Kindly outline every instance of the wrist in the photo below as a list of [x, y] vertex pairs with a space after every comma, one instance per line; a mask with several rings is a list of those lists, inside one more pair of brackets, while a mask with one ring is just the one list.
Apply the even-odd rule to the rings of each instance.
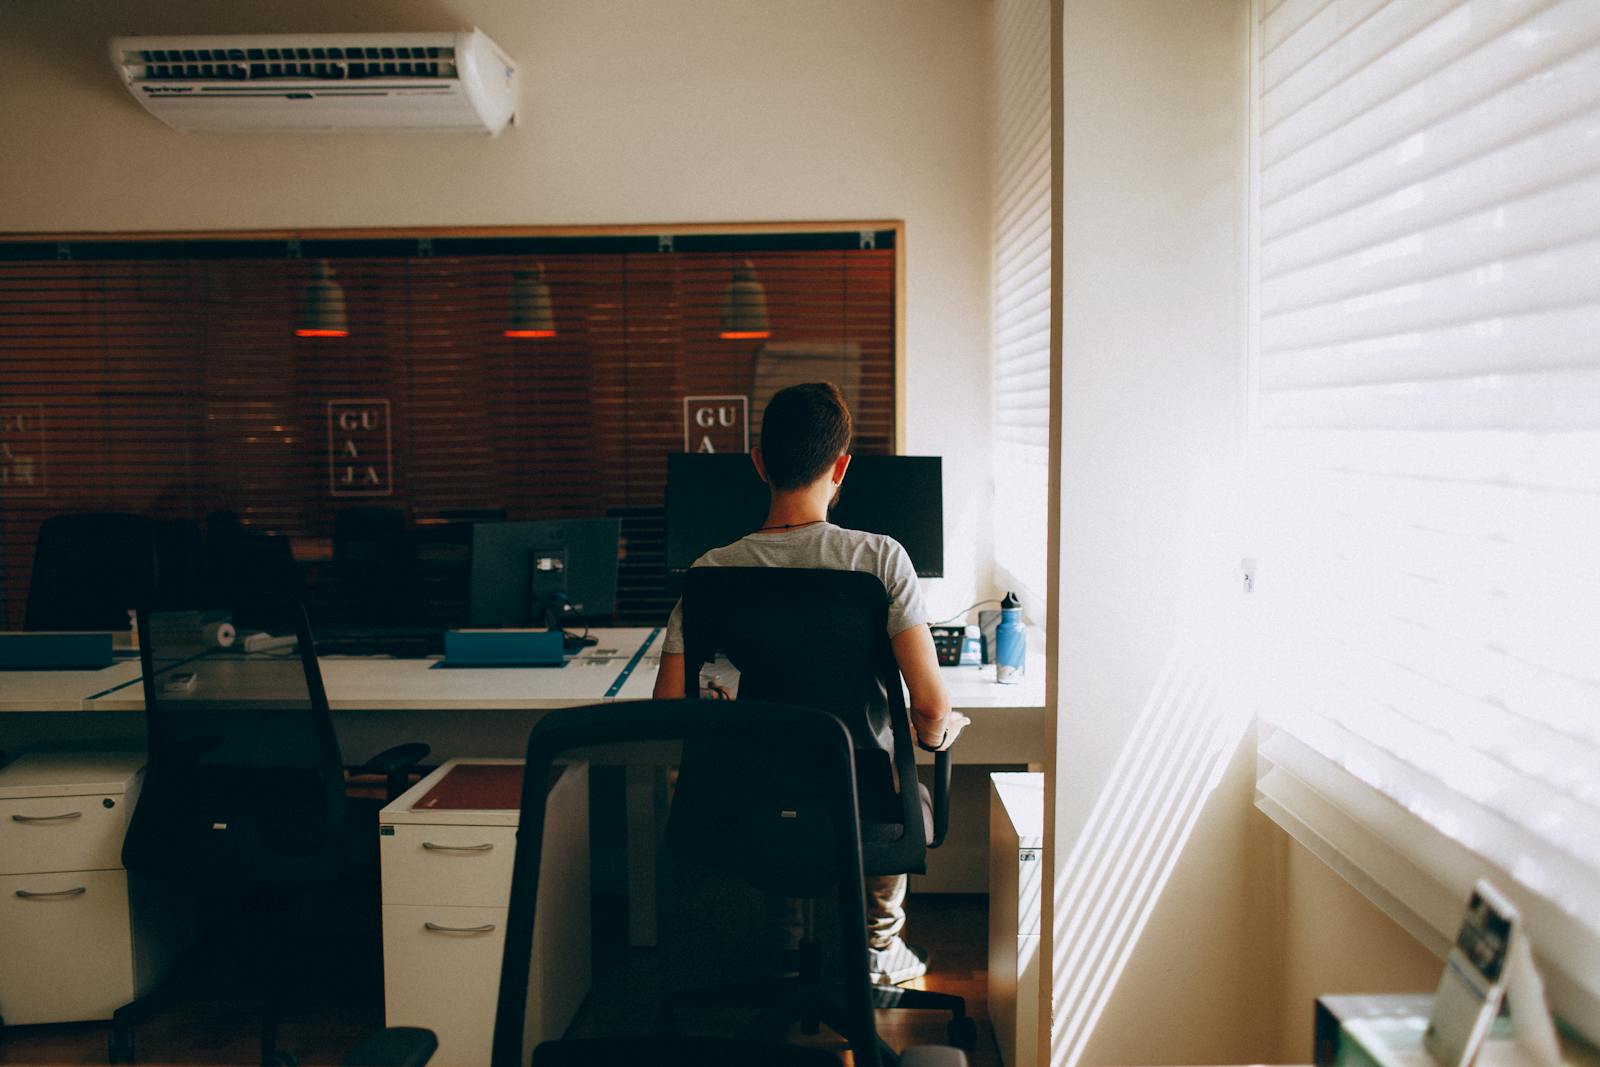
[[932, 751], [942, 747], [947, 736], [949, 723], [948, 716], [930, 716], [918, 713], [913, 724], [917, 744], [924, 749]]

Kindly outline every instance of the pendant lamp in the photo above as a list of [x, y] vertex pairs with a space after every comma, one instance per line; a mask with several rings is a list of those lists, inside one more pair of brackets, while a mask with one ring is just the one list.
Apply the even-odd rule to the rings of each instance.
[[332, 270], [325, 260], [318, 260], [311, 276], [306, 285], [295, 335], [301, 337], [343, 338], [349, 336], [344, 293], [341, 285], [334, 279]]
[[544, 268], [542, 262], [532, 271], [519, 270], [514, 273], [510, 317], [503, 335], [509, 338], [549, 338], [557, 336], [549, 286], [544, 279]]
[[765, 290], [761, 282], [757, 280], [753, 264], [745, 259], [734, 270], [732, 279], [725, 292], [720, 337], [729, 340], [746, 340], [765, 339], [771, 336]]

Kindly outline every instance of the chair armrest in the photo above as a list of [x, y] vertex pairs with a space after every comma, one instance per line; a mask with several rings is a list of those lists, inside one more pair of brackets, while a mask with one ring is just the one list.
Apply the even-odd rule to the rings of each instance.
[[933, 834], [929, 847], [936, 848], [940, 846], [948, 831], [949, 817], [949, 797], [951, 778], [951, 761], [949, 749], [935, 753], [933, 772]]
[[341, 1061], [342, 1067], [422, 1067], [427, 1064], [439, 1043], [431, 1030], [413, 1027], [393, 1027], [369, 1035], [346, 1057]]
[[391, 747], [373, 756], [359, 768], [359, 773], [382, 775], [386, 780], [387, 799], [393, 800], [405, 790], [408, 772], [430, 754], [430, 747], [424, 743], [414, 742]]
[[957, 1048], [942, 1046], [917, 1046], [907, 1048], [900, 1054], [899, 1067], [967, 1067], [968, 1061], [965, 1052]]

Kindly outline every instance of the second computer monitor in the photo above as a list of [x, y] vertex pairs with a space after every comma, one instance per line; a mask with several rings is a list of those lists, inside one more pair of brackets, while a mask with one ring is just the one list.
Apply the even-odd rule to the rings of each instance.
[[471, 562], [469, 619], [472, 626], [560, 625], [574, 613], [591, 625], [604, 625], [615, 606], [620, 521], [613, 519], [567, 519], [520, 522], [491, 522], [474, 524]]
[[[855, 455], [829, 519], [839, 526], [890, 535], [905, 548], [918, 574], [926, 578], [943, 576], [942, 466], [940, 457]], [[727, 544], [757, 529], [767, 512], [769, 493], [746, 453], [703, 454], [683, 453], [668, 455], [667, 512], [667, 567], [673, 571], [686, 570], [704, 551]]]

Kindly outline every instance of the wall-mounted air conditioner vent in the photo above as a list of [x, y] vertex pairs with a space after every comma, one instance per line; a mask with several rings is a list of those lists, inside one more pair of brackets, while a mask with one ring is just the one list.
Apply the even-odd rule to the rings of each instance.
[[322, 130], [387, 129], [498, 131], [514, 118], [517, 90], [516, 67], [485, 34], [473, 33], [264, 35], [115, 38], [111, 43], [112, 60], [129, 91], [155, 116], [179, 130]]
[[427, 47], [373, 47], [347, 44], [296, 48], [264, 47], [220, 49], [204, 48], [134, 50], [125, 54], [123, 62], [133, 70], [133, 77], [142, 82], [216, 80], [240, 82], [295, 78], [308, 78], [328, 81], [370, 78], [455, 78], [455, 48]]

